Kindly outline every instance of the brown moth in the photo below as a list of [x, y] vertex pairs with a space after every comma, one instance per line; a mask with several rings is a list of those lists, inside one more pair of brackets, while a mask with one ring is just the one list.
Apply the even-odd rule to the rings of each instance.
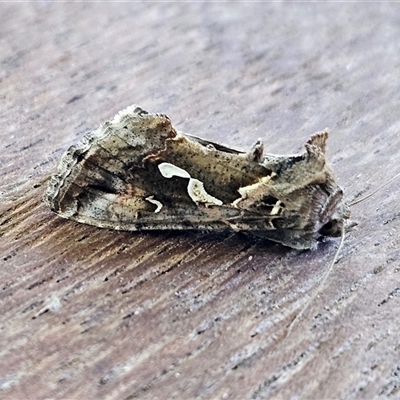
[[326, 237], [341, 236], [344, 221], [350, 214], [348, 207], [343, 201], [343, 192], [326, 160], [325, 150], [328, 133], [324, 131], [312, 135], [305, 145], [306, 150], [303, 154], [290, 156], [263, 155], [263, 144], [259, 140], [249, 152], [238, 151], [175, 130], [167, 116], [162, 114], [151, 114], [136, 106], [130, 106], [117, 114], [114, 118], [88, 134], [77, 144], [69, 148], [60, 161], [57, 171], [51, 178], [45, 198], [51, 209], [62, 217], [103, 228], [132, 231], [153, 229], [220, 230], [250, 231], [257, 235], [296, 249], [310, 249]]

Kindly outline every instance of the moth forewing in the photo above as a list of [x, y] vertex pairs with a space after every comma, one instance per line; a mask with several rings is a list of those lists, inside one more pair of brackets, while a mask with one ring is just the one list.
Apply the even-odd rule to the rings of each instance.
[[343, 194], [325, 158], [325, 148], [328, 135], [327, 131], [314, 134], [306, 144], [306, 152], [300, 155], [286, 156], [263, 155], [263, 146], [261, 140], [247, 153], [239, 151], [183, 133], [178, 133], [172, 126], [168, 117], [161, 114], [151, 114], [136, 106], [131, 106], [118, 113], [115, 117], [84, 137], [82, 141], [68, 149], [60, 161], [57, 171], [51, 178], [45, 198], [51, 209], [62, 217], [100, 227], [121, 230], [170, 229], [204, 229], [223, 230], [228, 229], [250, 231], [272, 240], [294, 248], [305, 249], [312, 247], [324, 236], [335, 236], [344, 220], [350, 214], [342, 201]]

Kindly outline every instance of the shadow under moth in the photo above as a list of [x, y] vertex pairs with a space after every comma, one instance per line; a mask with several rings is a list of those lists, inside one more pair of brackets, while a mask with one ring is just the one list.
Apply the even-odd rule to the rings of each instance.
[[343, 201], [343, 192], [326, 160], [325, 151], [328, 132], [324, 131], [312, 135], [305, 145], [305, 152], [299, 155], [283, 156], [263, 154], [263, 145], [259, 140], [249, 152], [243, 152], [176, 131], [166, 115], [149, 113], [136, 106], [131, 106], [118, 113], [115, 117], [84, 137], [78, 144], [71, 146], [63, 156], [56, 172], [51, 178], [45, 198], [51, 209], [62, 217], [103, 228], [132, 231], [154, 229], [207, 230], [220, 230], [249, 231], [254, 234], [296, 249], [315, 248], [318, 242], [327, 237], [335, 237], [343, 234], [343, 224], [350, 214], [349, 208]]

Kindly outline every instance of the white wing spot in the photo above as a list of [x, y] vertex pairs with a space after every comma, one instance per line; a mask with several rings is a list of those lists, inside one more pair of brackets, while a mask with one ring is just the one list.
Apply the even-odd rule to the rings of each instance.
[[270, 215], [277, 215], [279, 212], [280, 211], [282, 202], [279, 199], [275, 204], [270, 213]]
[[158, 167], [162, 175], [167, 178], [172, 178], [170, 177], [176, 176], [184, 178], [191, 178], [188, 172], [181, 168], [174, 165], [173, 164], [164, 162], [164, 163], [159, 164]]
[[158, 165], [160, 172], [165, 178], [170, 178], [174, 176], [180, 177], [189, 179], [187, 190], [190, 197], [196, 204], [200, 203], [204, 203], [206, 205], [221, 205], [224, 203], [222, 201], [208, 194], [204, 188], [204, 184], [200, 180], [192, 178], [189, 173], [185, 170], [170, 163], [163, 162]]
[[146, 200], [153, 204], [157, 206], [156, 210], [153, 212], [156, 213], [160, 212], [163, 206], [163, 204], [159, 201], [154, 199], [154, 196], [150, 196], [144, 199]]
[[203, 182], [200, 181], [196, 179], [190, 178], [188, 186], [188, 193], [189, 195], [195, 203], [203, 203], [207, 205], [222, 205], [223, 203], [222, 201], [214, 197], [207, 193], [207, 192], [204, 188]]

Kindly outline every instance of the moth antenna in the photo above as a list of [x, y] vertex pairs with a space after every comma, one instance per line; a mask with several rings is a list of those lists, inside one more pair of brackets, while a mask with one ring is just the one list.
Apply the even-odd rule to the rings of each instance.
[[367, 199], [372, 196], [383, 188], [394, 180], [398, 177], [400, 176], [400, 172], [394, 176], [385, 183], [380, 186], [375, 190], [371, 193], [357, 200], [350, 202], [352, 203], [347, 204], [348, 206], [352, 206], [361, 202]]
[[289, 336], [292, 330], [311, 303], [320, 294], [323, 289], [328, 277], [332, 271], [343, 245], [345, 236], [345, 230], [343, 225], [341, 231], [341, 238], [340, 243], [337, 249], [333, 259], [324, 275], [319, 283], [317, 288], [310, 298], [309, 298], [304, 306], [301, 310], [295, 317], [287, 328], [285, 338]]

